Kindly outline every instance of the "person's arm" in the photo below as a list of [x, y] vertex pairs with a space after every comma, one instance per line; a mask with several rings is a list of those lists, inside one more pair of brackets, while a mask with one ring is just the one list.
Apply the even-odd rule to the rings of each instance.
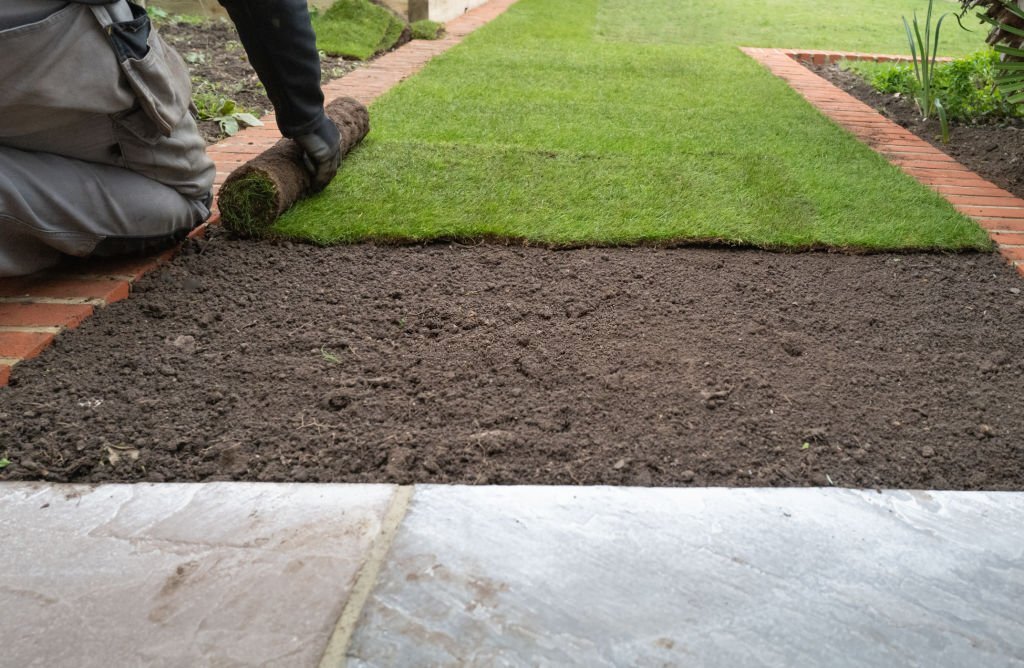
[[336, 173], [340, 162], [340, 138], [337, 128], [326, 116], [323, 109], [324, 98], [320, 85], [320, 61], [306, 0], [218, 0], [226, 9], [235, 25], [250, 62], [264, 86], [276, 112], [278, 126], [284, 136], [293, 139], [302, 146], [307, 158], [307, 166], [313, 177], [313, 187], [316, 192], [326, 186]]

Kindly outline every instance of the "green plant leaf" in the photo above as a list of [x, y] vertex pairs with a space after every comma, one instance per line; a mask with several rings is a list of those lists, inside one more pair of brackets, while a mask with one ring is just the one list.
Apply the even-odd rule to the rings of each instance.
[[940, 100], [936, 97], [935, 102], [935, 106], [939, 116], [942, 136], [942, 141], [944, 144], [948, 144], [950, 139], [950, 134], [949, 123], [945, 108]]
[[6, 458], [0, 458], [0, 470], [1, 470], [9, 466], [12, 463]]
[[216, 118], [223, 132], [229, 136], [234, 136], [239, 130], [239, 122], [232, 116], [224, 116]]
[[262, 126], [263, 124], [260, 120], [250, 113], [242, 112], [233, 113], [233, 117], [240, 123], [246, 126], [252, 127], [253, 126]]

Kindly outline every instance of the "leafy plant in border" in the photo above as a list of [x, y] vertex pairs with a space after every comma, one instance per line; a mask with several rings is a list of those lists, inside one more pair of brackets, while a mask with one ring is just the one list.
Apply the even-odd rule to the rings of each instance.
[[196, 93], [193, 98], [200, 120], [212, 120], [217, 122], [224, 133], [231, 136], [237, 133], [241, 126], [260, 126], [264, 124], [252, 114], [239, 109], [235, 101], [208, 93]]
[[943, 142], [949, 142], [949, 125], [944, 106], [935, 94], [934, 85], [934, 77], [942, 24], [948, 13], [939, 17], [934, 29], [934, 39], [932, 39], [932, 21], [934, 0], [929, 1], [923, 36], [915, 9], [913, 16], [913, 31], [905, 16], [903, 21], [912, 55], [915, 76], [917, 81], [917, 89], [915, 93], [915, 101], [924, 119], [928, 120], [937, 111], [940, 120]]
[[996, 84], [1011, 104], [1024, 103], [1024, 48], [1024, 11], [1015, 0], [962, 0], [962, 8], [961, 17], [972, 9], [978, 8], [977, 17], [992, 28], [986, 40], [1001, 56], [997, 69]]

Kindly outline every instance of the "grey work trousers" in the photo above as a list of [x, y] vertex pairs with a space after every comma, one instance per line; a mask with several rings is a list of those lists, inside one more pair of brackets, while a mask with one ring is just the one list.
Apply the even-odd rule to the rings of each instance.
[[63, 254], [79, 256], [155, 250], [169, 245], [207, 218], [215, 168], [205, 152], [205, 144], [188, 109], [191, 88], [188, 73], [179, 56], [152, 31], [144, 54], [116, 54], [106, 34], [109, 24], [130, 21], [133, 29], [147, 19], [123, 0], [99, 8], [42, 0], [57, 9], [32, 23], [12, 26], [0, 0], [0, 155], [0, 277], [28, 274], [55, 264]]

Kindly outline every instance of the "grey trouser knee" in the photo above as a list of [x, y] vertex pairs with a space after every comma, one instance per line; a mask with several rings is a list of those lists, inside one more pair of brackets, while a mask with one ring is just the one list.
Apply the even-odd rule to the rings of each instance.
[[168, 186], [126, 169], [82, 161], [46, 153], [28, 152], [0, 146], [0, 276], [22, 275], [54, 264], [62, 253], [76, 256], [136, 253], [160, 250], [180, 240], [210, 213], [205, 203], [187, 198]]
[[4, 91], [0, 98], [0, 276], [27, 273], [54, 263], [61, 253], [85, 255], [95, 252], [140, 251], [182, 236], [209, 215], [208, 206], [215, 169], [189, 110], [190, 80], [182, 59], [152, 29], [145, 44], [116, 50], [108, 37], [123, 25], [130, 34], [144, 34], [149, 22], [142, 11], [120, 0], [99, 7], [40, 0], [58, 8], [40, 20], [12, 27], [4, 15], [20, 5], [0, 3], [0, 75]]

